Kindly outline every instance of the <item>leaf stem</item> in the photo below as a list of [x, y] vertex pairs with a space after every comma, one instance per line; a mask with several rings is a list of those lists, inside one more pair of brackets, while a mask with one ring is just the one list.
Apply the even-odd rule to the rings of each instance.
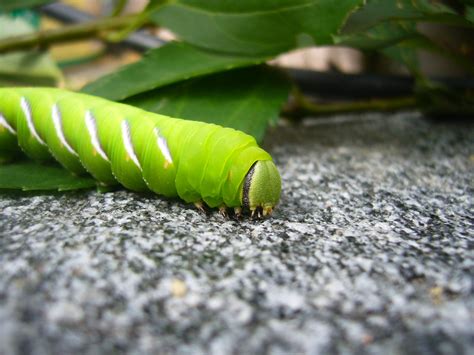
[[58, 29], [41, 31], [29, 34], [7, 38], [0, 41], [0, 53], [34, 48], [48, 45], [56, 43], [93, 37], [103, 38], [104, 32], [116, 29], [124, 28], [135, 22], [139, 16], [134, 14], [125, 16], [99, 19], [94, 21], [64, 27]]
[[415, 96], [400, 97], [385, 99], [379, 99], [361, 100], [349, 102], [315, 103], [302, 94], [297, 88], [293, 93], [294, 101], [287, 106], [283, 111], [283, 114], [289, 116], [289, 117], [300, 118], [307, 116], [324, 116], [345, 113], [352, 113], [374, 111], [393, 111], [407, 109], [412, 109], [417, 107], [417, 101]]

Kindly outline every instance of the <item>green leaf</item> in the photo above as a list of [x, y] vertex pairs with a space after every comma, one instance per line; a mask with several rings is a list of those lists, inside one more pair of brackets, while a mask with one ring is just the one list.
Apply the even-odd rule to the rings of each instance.
[[126, 103], [140, 107], [146, 110], [176, 117], [212, 123], [241, 130], [253, 136], [259, 141], [263, 138], [267, 125], [277, 121], [280, 110], [288, 98], [290, 87], [288, 79], [280, 72], [265, 66], [259, 66], [250, 68], [240, 69], [199, 78], [148, 92], [128, 99]]
[[[406, 66], [413, 75], [417, 76], [421, 75], [419, 67], [418, 53], [422, 50], [428, 51], [434, 54], [447, 58], [457, 65], [461, 66], [466, 70], [474, 74], [474, 64], [468, 56], [464, 55], [456, 48], [450, 47], [452, 48], [444, 47], [448, 44], [442, 42], [437, 43], [432, 39], [420, 33], [417, 33], [404, 39], [403, 39], [394, 45], [381, 48], [382, 53], [394, 60]], [[460, 46], [458, 47], [462, 48], [465, 46]], [[466, 48], [468, 48], [466, 43]]]
[[449, 87], [435, 81], [422, 79], [417, 81], [417, 84], [415, 90], [419, 108], [425, 113], [434, 116], [448, 116], [451, 118], [456, 115], [471, 118], [474, 114], [474, 94], [473, 90]]
[[61, 72], [51, 59], [47, 53], [35, 52], [16, 52], [0, 56], [0, 81], [10, 86], [15, 85], [34, 85], [53, 86], [60, 80], [62, 76]]
[[88, 188], [96, 187], [96, 181], [90, 177], [83, 177], [75, 176], [66, 170], [58, 166], [44, 165], [33, 162], [19, 162], [6, 165], [0, 165], [0, 189], [20, 189], [24, 191], [37, 190], [55, 190], [62, 191]]
[[266, 60], [266, 57], [247, 57], [224, 55], [199, 49], [184, 43], [173, 42], [149, 51], [146, 56], [137, 62], [126, 66], [119, 70], [85, 86], [82, 91], [86, 93], [104, 97], [113, 100], [121, 100], [134, 95], [187, 79], [230, 69], [258, 64]]
[[379, 49], [387, 47], [408, 39], [418, 37], [417, 24], [421, 22], [436, 22], [446, 24], [471, 27], [469, 23], [464, 17], [457, 14], [450, 8], [439, 2], [426, 0], [369, 0], [366, 4], [350, 16], [340, 35], [335, 36], [335, 44], [351, 46], [362, 49]]
[[[437, 22], [441, 24], [472, 27], [466, 19], [454, 12], [454, 10], [436, 1], [420, 0], [369, 0], [366, 5], [362, 7], [349, 18], [342, 34], [335, 37], [335, 43], [365, 50], [378, 50], [394, 60], [403, 64], [415, 75], [421, 75], [419, 71], [418, 52], [421, 48], [444, 56], [472, 71], [474, 67], [466, 55], [453, 49], [443, 48], [443, 43], [436, 43], [435, 39], [430, 39], [418, 31], [418, 23], [423, 22]], [[464, 48], [468, 53], [469, 43], [458, 46]]]
[[463, 26], [471, 26], [462, 16], [457, 15], [454, 10], [440, 2], [427, 0], [369, 0], [365, 5], [351, 15], [343, 29], [342, 33], [346, 34], [363, 31], [384, 22], [403, 21], [410, 21], [412, 24], [418, 21], [444, 23]]
[[393, 60], [405, 66], [409, 70], [412, 75], [417, 76], [421, 75], [419, 68], [419, 62], [417, 50], [416, 46], [412, 46], [411, 43], [417, 43], [410, 41], [406, 41], [384, 49], [383, 48], [382, 53]]
[[0, 0], [0, 12], [8, 12], [13, 10], [20, 9], [29, 8], [42, 5], [53, 2], [53, 0]]
[[416, 46], [411, 45], [413, 39], [420, 37], [420, 35], [416, 30], [416, 24], [409, 21], [394, 21], [390, 22], [382, 22], [365, 31], [358, 32], [339, 36], [334, 39], [340, 45], [348, 46], [365, 50], [373, 51], [378, 50], [393, 60], [405, 66], [414, 74], [418, 73], [419, 66]]
[[375, 25], [367, 30], [344, 35], [335, 36], [334, 40], [337, 45], [348, 46], [364, 50], [377, 50], [392, 46], [404, 40], [418, 36], [418, 32], [416, 30], [416, 26], [414, 23], [406, 21], [386, 22]]
[[[2, 82], [11, 85], [15, 84], [32, 85], [55, 85], [62, 77], [62, 73], [47, 53], [35, 51], [21, 51], [0, 55], [0, 83]], [[2, 38], [29, 33], [34, 31], [33, 27], [21, 18], [14, 18], [4, 15], [0, 15], [0, 27], [2, 30], [0, 33], [0, 38]]]
[[161, 7], [152, 14], [152, 19], [158, 24], [171, 30], [183, 40], [199, 47], [229, 53], [251, 55], [274, 55], [296, 48], [314, 45], [323, 45], [332, 44], [332, 36], [338, 33], [349, 14], [362, 4], [363, 0], [274, 0], [259, 1], [251, 0], [228, 1], [219, 0], [174, 0]]
[[474, 74], [474, 63], [470, 57], [463, 55], [457, 50], [452, 48], [444, 47], [445, 43], [436, 43], [433, 39], [426, 36], [420, 34], [419, 36], [403, 41], [398, 45], [407, 50], [417, 51], [421, 50], [425, 50], [438, 55], [446, 58], [450, 60], [457, 65], [461, 66], [472, 74]]
[[469, 22], [474, 23], [474, 6], [467, 6], [466, 9], [466, 18]]

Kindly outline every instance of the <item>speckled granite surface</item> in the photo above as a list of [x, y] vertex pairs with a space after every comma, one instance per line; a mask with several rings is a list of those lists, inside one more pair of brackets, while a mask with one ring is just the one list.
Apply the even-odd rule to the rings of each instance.
[[181, 203], [123, 191], [103, 194], [89, 192], [48, 195], [0, 194], [0, 353], [70, 354], [129, 353], [255, 354], [322, 353], [416, 354], [427, 353], [460, 354], [474, 351], [473, 309], [474, 225], [473, 219], [474, 161], [474, 125], [435, 123], [410, 112], [390, 116], [374, 114], [362, 117], [348, 117], [296, 127], [280, 127], [270, 133], [268, 144], [283, 174], [283, 199], [272, 219], [261, 222], [225, 220], [216, 213], [206, 216]]

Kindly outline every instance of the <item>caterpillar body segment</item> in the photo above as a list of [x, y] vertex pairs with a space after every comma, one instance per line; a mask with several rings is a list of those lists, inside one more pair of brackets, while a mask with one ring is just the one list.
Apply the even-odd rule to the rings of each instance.
[[270, 214], [280, 197], [281, 183], [279, 174], [270, 155], [258, 146], [254, 138], [242, 132], [212, 124], [177, 119], [145, 111], [128, 105], [112, 102], [98, 97], [51, 88], [0, 88], [0, 161], [10, 159], [20, 150], [33, 160], [55, 159], [66, 169], [76, 174], [89, 173], [102, 184], [111, 185], [119, 183], [132, 190], [139, 191], [149, 190], [168, 197], [179, 197], [188, 203], [199, 203], [203, 201], [210, 207], [234, 207], [240, 213], [242, 207], [261, 215]]

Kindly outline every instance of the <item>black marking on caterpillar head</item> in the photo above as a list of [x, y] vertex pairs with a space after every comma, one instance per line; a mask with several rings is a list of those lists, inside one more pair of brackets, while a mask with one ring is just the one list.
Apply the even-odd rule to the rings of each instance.
[[249, 193], [253, 176], [255, 171], [256, 163], [258, 162], [255, 162], [249, 170], [245, 178], [243, 188], [243, 194], [242, 203], [243, 207], [248, 209], [250, 208], [249, 197]]

